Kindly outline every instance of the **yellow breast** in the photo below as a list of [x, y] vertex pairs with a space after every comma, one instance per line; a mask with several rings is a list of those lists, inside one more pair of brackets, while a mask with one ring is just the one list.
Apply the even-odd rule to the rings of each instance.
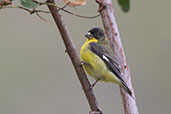
[[107, 71], [106, 65], [105, 64], [100, 57], [93, 53], [89, 48], [89, 43], [92, 42], [97, 42], [97, 40], [93, 40], [95, 39], [91, 40], [87, 40], [83, 45], [80, 52], [81, 59], [85, 64], [83, 66], [86, 72], [91, 76], [96, 79], [100, 78], [101, 80], [105, 81], [104, 76]]

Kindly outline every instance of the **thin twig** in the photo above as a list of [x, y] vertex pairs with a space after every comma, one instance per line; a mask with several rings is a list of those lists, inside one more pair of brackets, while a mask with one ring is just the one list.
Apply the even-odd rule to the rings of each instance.
[[44, 21], [46, 22], [48, 21], [41, 16], [40, 15], [39, 13], [50, 13], [50, 12], [42, 10], [31, 9], [33, 10], [20, 6], [4, 6], [0, 8], [0, 9], [9, 8], [16, 8], [24, 10], [30, 13], [31, 14], [37, 13], [36, 14], [37, 16]]
[[64, 8], [70, 3], [67, 3], [64, 7], [60, 7], [55, 4], [47, 2], [41, 2], [35, 1], [39, 4], [37, 5], [46, 5], [53, 6], [59, 9], [60, 10], [64, 11], [65, 12], [74, 16], [76, 16], [82, 18], [92, 19], [97, 17], [101, 15], [99, 14], [98, 14], [94, 16], [84, 16], [77, 14], [71, 12], [65, 9]]
[[64, 5], [61, 9], [63, 9], [67, 7], [70, 3], [69, 1], [68, 3]]
[[[98, 14], [94, 16], [84, 16], [77, 14], [71, 12], [65, 9], [64, 9], [69, 3], [66, 4], [62, 7], [60, 7], [55, 4], [47, 2], [41, 2], [34, 0], [32, 1], [34, 2], [39, 6], [46, 5], [53, 6], [59, 9], [60, 10], [65, 12], [71, 15], [82, 18], [91, 19], [95, 18], [99, 16], [101, 15], [99, 14]], [[37, 15], [38, 12], [45, 13], [49, 13], [49, 12], [41, 10], [37, 10], [35, 9], [31, 10], [27, 8], [20, 6], [1, 6], [0, 9], [3, 8], [3, 9], [6, 8], [19, 8], [29, 12], [31, 14], [36, 13]], [[39, 15], [38, 15], [41, 19], [46, 20], [44, 19]]]
[[92, 19], [97, 17], [101, 15], [99, 14], [98, 14], [94, 16], [83, 16], [76, 14], [73, 13], [68, 11], [68, 10], [63, 9], [63, 11], [72, 15], [75, 16], [82, 18]]
[[2, 6], [1, 9], [10, 8], [15, 8], [22, 9], [29, 12], [31, 14], [36, 13], [34, 12], [41, 13], [51, 13], [49, 11], [39, 10], [33, 9], [33, 10], [20, 6], [13, 6], [9, 5], [11, 6]]
[[40, 15], [38, 12], [35, 12], [37, 16], [46, 22], [48, 21], [41, 16]]

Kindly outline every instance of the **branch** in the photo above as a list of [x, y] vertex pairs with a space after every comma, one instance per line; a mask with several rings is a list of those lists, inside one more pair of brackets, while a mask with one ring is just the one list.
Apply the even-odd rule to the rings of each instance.
[[[70, 35], [63, 21], [62, 17], [59, 12], [59, 9], [54, 6], [50, 5], [48, 5], [48, 7], [51, 13], [58, 28], [61, 35], [66, 48], [66, 52], [67, 52], [71, 60], [76, 72], [81, 84], [84, 91], [89, 104], [92, 111], [96, 111], [100, 112], [96, 114], [102, 114], [100, 107], [99, 107], [95, 96], [92, 89], [90, 84], [84, 71], [82, 67], [80, 58], [77, 51], [76, 52], [76, 48], [75, 45], [74, 45]], [[55, 3], [54, 0], [47, 0], [48, 3], [53, 3], [53, 4]]]
[[[45, 5], [53, 6], [64, 12], [77, 17], [89, 19], [92, 19], [97, 17], [101, 15], [99, 14], [97, 14], [93, 16], [85, 16], [73, 13], [65, 9], [64, 9], [69, 3], [64, 6], [65, 7], [60, 7], [53, 3], [45, 2], [39, 2], [34, 0], [34, 1], [38, 6], [37, 7]], [[16, 8], [21, 9], [27, 11], [31, 14], [32, 14], [36, 13], [38, 17], [45, 21], [47, 21], [38, 14], [39, 12], [44, 13], [50, 13], [50, 12], [42, 10], [30, 9], [25, 7], [19, 6], [14, 6], [10, 5], [5, 2], [2, 2], [1, 4], [1, 0], [0, 1], [0, 9], [11, 8]]]
[[42, 17], [41, 17], [39, 13], [50, 13], [50, 12], [42, 10], [31, 9], [20, 6], [14, 6], [8, 5], [10, 6], [4, 6], [0, 7], [0, 9], [11, 8], [16, 8], [24, 10], [28, 12], [32, 15], [32, 14], [36, 13], [37, 16], [44, 21], [47, 21]]
[[[59, 9], [60, 10], [64, 11], [64, 12], [77, 17], [89, 19], [92, 19], [97, 17], [101, 15], [99, 14], [92, 16], [85, 16], [73, 13], [69, 11], [64, 9], [67, 5], [67, 4], [63, 7], [59, 7], [56, 5], [52, 3], [40, 2], [33, 1], [36, 2], [39, 6], [44, 5], [46, 5], [53, 6]], [[0, 5], [0, 9], [11, 8], [16, 8], [24, 10], [30, 13], [31, 14], [37, 13], [36, 14], [37, 16], [43, 20], [46, 21], [44, 18], [39, 15], [39, 11], [41, 13], [50, 13], [50, 12], [42, 10], [30, 9], [25, 7], [19, 6], [15, 6], [9, 5], [5, 6], [1, 6], [1, 3]]]
[[138, 109], [136, 105], [136, 103], [134, 91], [131, 81], [131, 77], [129, 68], [127, 63], [126, 58], [121, 41], [121, 40], [117, 26], [116, 21], [114, 16], [114, 12], [112, 6], [112, 0], [96, 0], [96, 1], [99, 5], [99, 10], [97, 10], [101, 13], [101, 17], [103, 22], [104, 28], [109, 39], [112, 47], [115, 54], [114, 56], [117, 61], [120, 65], [122, 69], [123, 77], [123, 78], [132, 92], [132, 97], [131, 97], [122, 90], [122, 88], [120, 88], [120, 90], [124, 107], [125, 114], [139, 114]]
[[92, 19], [97, 17], [101, 15], [99, 14], [98, 14], [94, 16], [84, 16], [73, 13], [65, 9], [64, 9], [69, 3], [64, 6], [65, 7], [60, 7], [53, 3], [47, 2], [43, 2], [33, 1], [36, 2], [39, 6], [44, 5], [53, 6], [59, 9], [60, 10], [64, 11], [64, 12], [77, 17], [83, 18]]

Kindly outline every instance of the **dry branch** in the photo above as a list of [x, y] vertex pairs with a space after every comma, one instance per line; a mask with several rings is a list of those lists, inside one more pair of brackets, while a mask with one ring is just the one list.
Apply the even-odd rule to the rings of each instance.
[[138, 109], [136, 105], [135, 95], [133, 87], [131, 81], [131, 77], [129, 68], [127, 63], [126, 58], [121, 41], [121, 40], [117, 26], [116, 21], [114, 16], [114, 12], [112, 6], [112, 0], [96, 0], [96, 1], [99, 5], [99, 10], [98, 10], [101, 14], [101, 16], [103, 23], [105, 31], [111, 43], [113, 50], [115, 54], [115, 59], [120, 65], [122, 69], [123, 77], [123, 78], [132, 92], [132, 97], [131, 97], [120, 88], [121, 92], [122, 99], [124, 107], [125, 114], [139, 114]]
[[[76, 50], [75, 45], [74, 45], [70, 35], [63, 21], [62, 17], [59, 12], [59, 9], [54, 6], [48, 5], [48, 7], [58, 28], [64, 42], [66, 49], [66, 51], [70, 57], [71, 60], [74, 66], [76, 72], [81, 84], [84, 91], [89, 104], [92, 111], [97, 111], [101, 112], [98, 114], [102, 114], [100, 107], [99, 107], [95, 96], [92, 89], [90, 88], [91, 86], [84, 71], [82, 67], [80, 58]], [[48, 3], [55, 3], [54, 0], [47, 0]]]

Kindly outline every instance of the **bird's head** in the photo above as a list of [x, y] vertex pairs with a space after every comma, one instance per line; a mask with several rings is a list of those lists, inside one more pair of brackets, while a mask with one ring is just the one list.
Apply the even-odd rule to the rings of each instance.
[[95, 38], [96, 40], [101, 41], [105, 39], [106, 37], [104, 32], [103, 29], [99, 28], [100, 27], [97, 27], [93, 28], [90, 30], [88, 32], [85, 36], [86, 38], [91, 39]]

